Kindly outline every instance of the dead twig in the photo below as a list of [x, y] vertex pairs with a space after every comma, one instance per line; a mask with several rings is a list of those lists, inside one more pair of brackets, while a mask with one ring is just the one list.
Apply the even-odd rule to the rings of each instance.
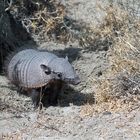
[[13, 0], [9, 0], [11, 1], [7, 4], [9, 5], [5, 10], [5, 12], [10, 10], [12, 6], [13, 2]]

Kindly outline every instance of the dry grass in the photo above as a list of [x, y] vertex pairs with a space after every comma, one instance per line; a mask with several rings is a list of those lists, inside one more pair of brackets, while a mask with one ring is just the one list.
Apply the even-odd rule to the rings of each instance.
[[67, 16], [66, 11], [66, 7], [58, 0], [51, 0], [47, 1], [37, 0], [36, 1], [30, 0], [22, 0], [20, 1], [16, 0], [11, 9], [11, 12], [15, 18], [21, 21], [23, 25], [27, 30], [28, 32], [32, 34], [35, 39], [39, 42], [44, 42], [52, 40], [55, 42], [64, 43], [74, 40], [74, 36], [79, 28], [82, 28], [76, 22], [68, 17]]
[[81, 116], [89, 116], [97, 113], [109, 111], [109, 112], [126, 111], [128, 112], [132, 110], [136, 107], [139, 107], [140, 95], [140, 39], [139, 41], [140, 35], [140, 21], [138, 16], [131, 13], [127, 10], [123, 8], [118, 5], [111, 5], [105, 9], [103, 9], [106, 14], [104, 21], [100, 24], [98, 28], [93, 26], [86, 28], [85, 35], [81, 37], [82, 44], [91, 50], [100, 50], [103, 45], [104, 50], [108, 50], [107, 57], [109, 65], [107, 70], [104, 73], [101, 78], [97, 79], [90, 77], [90, 81], [97, 85], [97, 88], [94, 94], [95, 96], [95, 105], [88, 104], [82, 107]]
[[99, 104], [99, 102], [109, 101], [114, 98], [120, 98], [124, 100], [132, 100], [137, 97], [138, 98], [139, 98], [140, 92], [140, 61], [140, 43], [139, 39], [140, 35], [140, 22], [136, 17], [132, 17], [128, 12], [123, 10], [118, 7], [115, 7], [111, 6], [107, 8], [107, 15], [104, 22], [101, 27], [101, 32], [97, 33], [101, 36], [102, 35], [101, 39], [109, 40], [111, 42], [108, 55], [109, 64], [110, 64], [103, 78], [98, 81], [99, 87], [95, 95], [96, 100]]
[[110, 102], [103, 102], [103, 101], [97, 104], [92, 104], [94, 105], [87, 104], [83, 106], [82, 106], [80, 114], [81, 117], [83, 117], [97, 115], [101, 113], [105, 113], [106, 114], [122, 112], [128, 114], [132, 111], [135, 110], [137, 110], [139, 107], [139, 101], [136, 96], [134, 99], [133, 97], [133, 101], [127, 101], [122, 99], [118, 99], [108, 100]]

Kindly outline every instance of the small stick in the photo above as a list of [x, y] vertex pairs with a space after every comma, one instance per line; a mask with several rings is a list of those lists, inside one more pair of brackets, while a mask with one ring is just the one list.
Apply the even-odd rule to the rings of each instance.
[[13, 2], [13, 0], [10, 0], [10, 3], [7, 4], [9, 5], [5, 10], [5, 12], [10, 10], [12, 6]]

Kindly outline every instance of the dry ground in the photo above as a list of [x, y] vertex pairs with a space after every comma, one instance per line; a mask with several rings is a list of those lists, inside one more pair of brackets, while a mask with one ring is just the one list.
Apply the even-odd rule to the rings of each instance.
[[[130, 109], [133, 111], [122, 109], [118, 110], [111, 108], [109, 103], [98, 107], [88, 100], [91, 99], [95, 88], [91, 83], [90, 74], [94, 75], [95, 78], [99, 76], [99, 73], [103, 72], [106, 67], [107, 69], [106, 56], [106, 51], [96, 52], [86, 52], [86, 50], [81, 50], [74, 47], [66, 47], [57, 45], [57, 51], [55, 45], [50, 45], [55, 47], [49, 47], [50, 51], [54, 51], [57, 55], [62, 55], [62, 52], [70, 54], [70, 59], [80, 75], [83, 82], [72, 90], [67, 91], [60, 101], [60, 105], [56, 107], [51, 107], [45, 108], [41, 111], [34, 111], [30, 98], [23, 96], [19, 96], [16, 91], [15, 87], [11, 87], [8, 83], [7, 79], [3, 76], [0, 77], [0, 98], [1, 107], [0, 122], [0, 132], [4, 139], [12, 138], [15, 139], [35, 139], [54, 140], [61, 139], [59, 140], [68, 139], [83, 140], [112, 139], [118, 140], [125, 139], [140, 139], [140, 129], [139, 106], [136, 106]], [[77, 56], [79, 54], [76, 60], [73, 60], [75, 55]], [[47, 44], [43, 44], [42, 48]], [[73, 49], [77, 49], [74, 52]]]
[[[38, 110], [34, 111], [32, 106], [31, 99], [22, 95], [18, 95], [15, 87], [9, 83], [5, 76], [0, 76], [0, 138], [8, 140], [10, 139], [17, 140], [27, 139], [28, 140], [71, 140], [71, 139], [78, 140], [121, 140], [125, 139], [132, 140], [140, 140], [140, 109], [139, 107], [140, 103], [138, 100], [133, 106], [133, 103], [123, 103], [120, 101], [114, 101], [106, 103], [102, 103], [99, 105], [94, 103], [94, 94], [96, 91], [96, 84], [93, 83], [97, 80], [101, 78], [108, 66], [107, 56], [108, 52], [107, 50], [103, 48], [93, 51], [85, 47], [85, 48], [80, 47], [76, 42], [65, 45], [50, 42], [48, 43], [44, 43], [40, 45], [39, 49], [46, 49], [60, 56], [68, 55], [70, 61], [75, 68], [77, 72], [81, 78], [81, 82], [78, 86], [66, 88], [64, 93], [62, 97], [60, 98], [59, 105], [56, 107], [51, 106], [40, 111]], [[68, 0], [65, 4], [67, 5], [69, 16], [77, 20], [81, 20], [88, 23], [92, 24], [96, 24], [102, 21], [102, 19], [105, 15], [99, 9], [93, 10], [93, 7], [95, 7], [95, 2], [91, 0], [81, 0], [75, 1]], [[96, 17], [95, 13], [97, 13], [98, 20], [92, 21], [93, 17]]]

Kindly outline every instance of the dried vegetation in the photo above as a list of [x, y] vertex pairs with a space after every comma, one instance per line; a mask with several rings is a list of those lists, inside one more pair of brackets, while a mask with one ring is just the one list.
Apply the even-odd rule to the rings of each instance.
[[16, 0], [11, 9], [11, 12], [16, 19], [21, 21], [23, 25], [27, 30], [28, 32], [32, 33], [32, 34], [37, 41], [42, 42], [44, 42], [52, 40], [55, 42], [63, 43], [67, 43], [69, 41], [73, 41], [74, 39], [74, 37], [80, 29], [79, 23], [77, 23], [72, 19], [68, 18], [66, 13], [67, 11], [66, 7], [65, 6], [61, 1], [55, 0], [50, 0], [46, 1], [40, 0], [32, 1], [34, 0], [20, 0], [22, 1]]
[[101, 39], [107, 40], [108, 43], [110, 43], [109, 51], [108, 52], [108, 56], [109, 66], [104, 75], [103, 78], [98, 81], [98, 87], [99, 87], [95, 95], [96, 100], [98, 103], [105, 102], [111, 102], [112, 99], [121, 99], [123, 103], [128, 102], [134, 101], [135, 102], [139, 100], [140, 99], [139, 94], [140, 96], [140, 43], [139, 39], [140, 35], [140, 22], [138, 17], [130, 14], [129, 12], [122, 8], [118, 6], [109, 5], [111, 6], [106, 9], [106, 11], [107, 15], [102, 25], [101, 26], [101, 33], [99, 30], [99, 35], [101, 36], [100, 40]]

